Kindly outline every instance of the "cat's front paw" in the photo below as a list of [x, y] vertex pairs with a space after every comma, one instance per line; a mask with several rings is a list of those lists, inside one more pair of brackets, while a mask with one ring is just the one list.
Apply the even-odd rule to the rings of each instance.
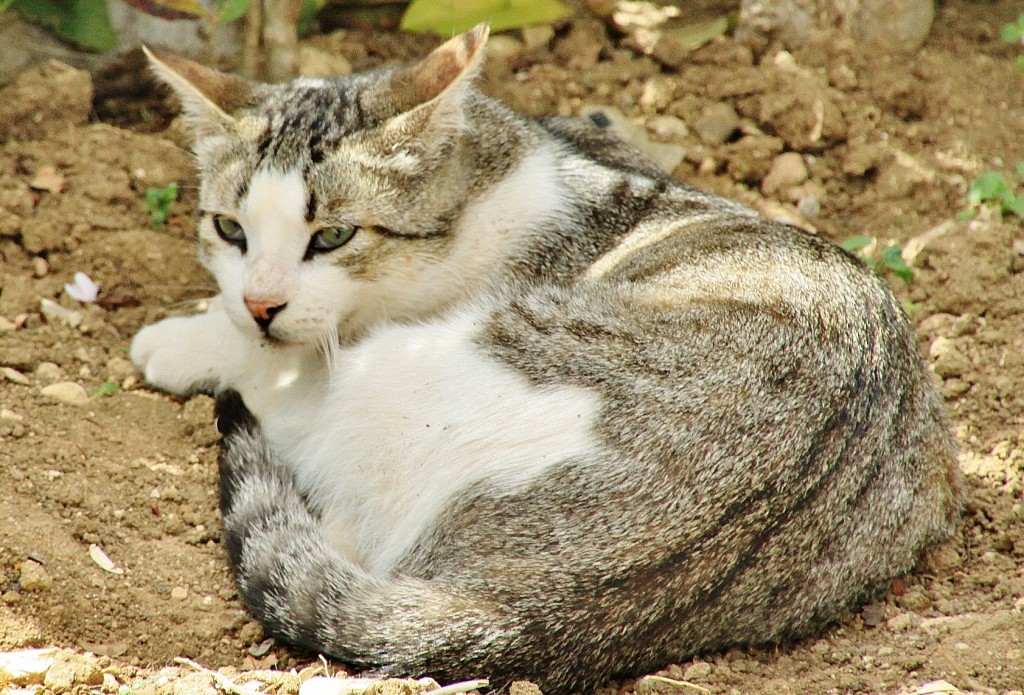
[[223, 334], [223, 327], [217, 327], [208, 313], [195, 316], [169, 318], [143, 328], [133, 339], [129, 357], [151, 385], [173, 394], [183, 396], [201, 392], [212, 393], [223, 385], [218, 367], [222, 365], [223, 358], [219, 357], [216, 342], [217, 336]]

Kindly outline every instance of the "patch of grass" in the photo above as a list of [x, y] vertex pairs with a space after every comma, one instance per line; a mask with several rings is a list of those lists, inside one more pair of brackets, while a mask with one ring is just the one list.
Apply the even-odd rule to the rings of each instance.
[[150, 214], [152, 223], [154, 227], [160, 227], [166, 223], [171, 203], [177, 200], [178, 192], [178, 188], [176, 182], [171, 182], [167, 187], [161, 188], [148, 188], [144, 205], [144, 210]]
[[[968, 207], [959, 213], [958, 217], [962, 220], [974, 219], [982, 208], [994, 209], [999, 216], [1011, 214], [1024, 218], [1024, 193], [1018, 192], [1009, 179], [1001, 173], [996, 171], [988, 171], [982, 173], [974, 180], [966, 195]], [[1018, 163], [1015, 168], [1015, 177], [1019, 180], [1024, 181], [1024, 163]]]
[[877, 239], [869, 235], [859, 235], [842, 240], [839, 245], [846, 250], [856, 255], [869, 266], [880, 272], [889, 272], [907, 282], [912, 280], [914, 273], [913, 269], [909, 267], [903, 257], [901, 247], [895, 243], [885, 247], [877, 259], [873, 252], [877, 244]]

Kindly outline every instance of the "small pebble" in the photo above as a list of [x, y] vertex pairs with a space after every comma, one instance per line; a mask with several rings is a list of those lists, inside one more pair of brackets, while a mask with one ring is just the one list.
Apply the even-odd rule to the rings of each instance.
[[678, 117], [670, 115], [659, 115], [648, 120], [647, 127], [650, 132], [661, 139], [672, 141], [680, 140], [689, 135], [689, 129], [683, 120]]
[[40, 309], [42, 314], [46, 317], [48, 321], [55, 320], [61, 321], [73, 328], [78, 327], [82, 322], [83, 314], [78, 311], [68, 309], [54, 301], [47, 299], [43, 299], [40, 303]]
[[908, 612], [904, 612], [896, 615], [886, 621], [886, 624], [889, 629], [899, 633], [907, 630], [914, 626], [917, 622], [916, 616]]
[[800, 198], [797, 204], [797, 209], [804, 217], [811, 218], [815, 218], [819, 216], [821, 212], [821, 205], [818, 199], [812, 196], [806, 196]]
[[263, 627], [257, 621], [249, 621], [240, 627], [237, 634], [239, 641], [245, 644], [251, 644], [263, 640], [265, 635]]
[[43, 565], [32, 560], [27, 560], [21, 564], [19, 582], [23, 590], [28, 591], [46, 591], [52, 586], [53, 581]]
[[795, 152], [783, 152], [774, 159], [768, 172], [762, 181], [761, 188], [764, 193], [770, 195], [775, 193], [782, 189], [801, 184], [808, 179], [809, 173], [801, 155]]
[[109, 359], [106, 365], [108, 380], [123, 384], [127, 379], [136, 375], [136, 370], [133, 364], [126, 358], [116, 356]]
[[739, 118], [732, 106], [726, 103], [719, 102], [708, 106], [692, 126], [702, 141], [709, 145], [720, 145], [726, 142], [739, 126]]
[[879, 604], [868, 604], [863, 607], [861, 615], [864, 624], [870, 627], [874, 627], [879, 625], [885, 620], [884, 615], [884, 608]]
[[83, 405], [89, 402], [89, 398], [88, 394], [82, 386], [74, 382], [58, 382], [42, 388], [41, 394], [59, 401], [73, 405]]
[[65, 376], [61, 368], [53, 362], [42, 362], [36, 367], [35, 372], [36, 377], [47, 383], [52, 383], [63, 380]]
[[712, 674], [712, 667], [710, 663], [704, 662], [695, 662], [684, 671], [684, 680], [689, 681], [697, 681], [705, 679]]
[[[52, 648], [30, 649], [6, 652], [0, 652], [0, 682], [23, 686], [42, 684], [47, 670], [51, 667], [57, 650]], [[8, 594], [4, 594], [5, 600]], [[7, 592], [11, 594], [15, 592]]]
[[648, 110], [660, 111], [665, 109], [672, 101], [674, 94], [674, 86], [672, 82], [661, 79], [650, 79], [644, 85], [638, 101], [639, 105]]
[[515, 681], [510, 685], [509, 692], [510, 695], [542, 695], [541, 689], [535, 684], [529, 681]]
[[32, 260], [33, 270], [33, 274], [38, 278], [45, 277], [49, 271], [49, 265], [46, 259], [37, 256]]
[[189, 593], [187, 587], [177, 586], [171, 589], [170, 595], [172, 599], [179, 601], [183, 601], [187, 599]]
[[12, 410], [5, 408], [0, 409], [0, 420], [5, 420], [19, 422], [23, 420], [24, 416]]
[[10, 367], [2, 367], [0, 371], [6, 379], [12, 382], [23, 385], [30, 385], [31, 381], [22, 373]]
[[44, 681], [44, 686], [55, 694], [63, 693], [71, 690], [77, 685], [100, 685], [103, 681], [102, 672], [95, 658], [69, 652], [60, 652], [47, 672]]

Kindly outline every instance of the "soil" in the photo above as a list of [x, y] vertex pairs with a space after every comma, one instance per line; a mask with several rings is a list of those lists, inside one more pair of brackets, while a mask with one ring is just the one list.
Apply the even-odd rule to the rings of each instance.
[[[580, 15], [559, 27], [553, 40], [528, 48], [506, 41], [485, 71], [485, 87], [530, 115], [573, 114], [588, 104], [610, 104], [658, 139], [686, 148], [674, 175], [806, 226], [835, 241], [866, 234], [876, 239], [874, 258], [890, 243], [900, 244], [915, 274], [908, 282], [882, 269], [910, 312], [947, 404], [971, 496], [961, 535], [929, 553], [916, 572], [893, 582], [891, 591], [815, 639], [768, 649], [735, 649], [668, 666], [662, 674], [720, 693], [956, 692], [1005, 693], [1024, 690], [1024, 228], [1020, 217], [983, 210], [971, 221], [960, 220], [970, 182], [982, 171], [1001, 171], [1012, 181], [1013, 164], [1024, 160], [1024, 75], [1012, 65], [1021, 48], [999, 42], [997, 32], [1021, 10], [1015, 2], [972, 3], [953, 0], [941, 5], [929, 43], [915, 56], [859, 55], [848, 45], [758, 55], [724, 38], [711, 42], [671, 69], [635, 52], [596, 19]], [[214, 284], [193, 258], [195, 175], [179, 125], [160, 131], [173, 109], [156, 94], [92, 102], [90, 76], [50, 64], [0, 94], [0, 367], [0, 511], [0, 651], [51, 645], [93, 655], [106, 680], [77, 690], [117, 692], [122, 685], [144, 693], [187, 692], [179, 656], [234, 674], [247, 669], [300, 668], [316, 659], [264, 641], [264, 635], [239, 604], [221, 547], [211, 401], [203, 396], [183, 403], [147, 389], [126, 360], [127, 346], [138, 328], [215, 293]], [[342, 53], [356, 70], [423, 53], [433, 40], [350, 30], [310, 44]], [[154, 227], [143, 206], [146, 190], [179, 183], [166, 225]], [[798, 152], [809, 175], [807, 182], [767, 175], [782, 152]], [[62, 289], [81, 270], [100, 284], [98, 303], [80, 304]], [[77, 405], [43, 393], [44, 386], [78, 383], [90, 397]], [[105, 570], [89, 555], [91, 545], [107, 554], [116, 573]], [[633, 690], [628, 682], [608, 684], [607, 693]]]

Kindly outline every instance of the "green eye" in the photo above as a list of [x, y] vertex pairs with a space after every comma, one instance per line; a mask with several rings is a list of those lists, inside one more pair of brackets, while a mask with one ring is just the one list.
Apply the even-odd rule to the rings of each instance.
[[348, 242], [355, 234], [356, 228], [352, 226], [339, 226], [321, 229], [313, 235], [310, 244], [310, 250], [314, 252], [329, 251], [337, 248]]
[[221, 215], [215, 215], [213, 218], [213, 224], [218, 235], [227, 242], [239, 246], [244, 246], [246, 241], [245, 233], [241, 225], [234, 219]]

